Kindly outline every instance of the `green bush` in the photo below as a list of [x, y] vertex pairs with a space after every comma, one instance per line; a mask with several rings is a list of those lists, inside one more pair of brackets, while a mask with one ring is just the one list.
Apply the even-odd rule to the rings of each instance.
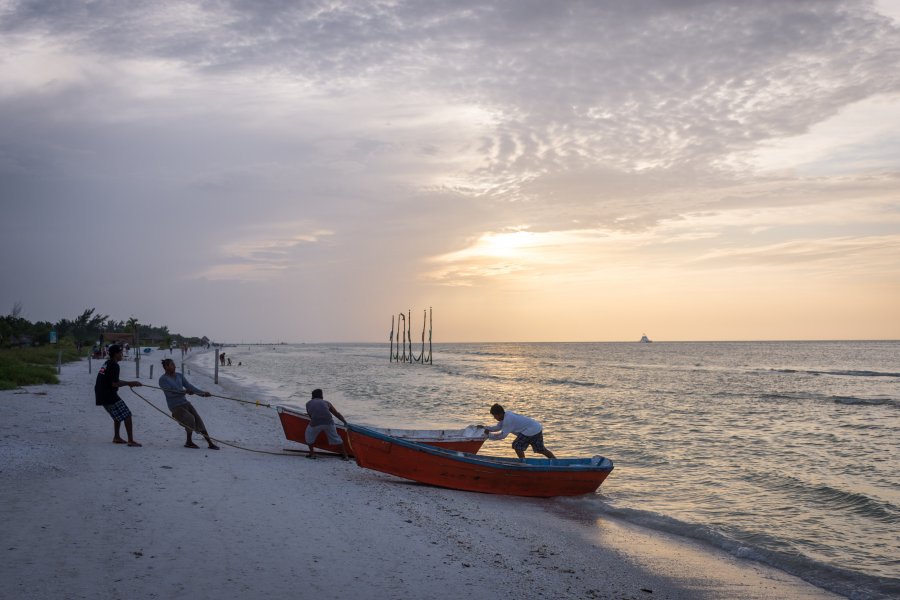
[[0, 349], [0, 389], [14, 389], [21, 386], [44, 384], [55, 384], [60, 383], [56, 374], [56, 365], [60, 350], [62, 350], [62, 362], [71, 362], [80, 359], [79, 354], [74, 346], [63, 343], [58, 346], [47, 346], [28, 348]]

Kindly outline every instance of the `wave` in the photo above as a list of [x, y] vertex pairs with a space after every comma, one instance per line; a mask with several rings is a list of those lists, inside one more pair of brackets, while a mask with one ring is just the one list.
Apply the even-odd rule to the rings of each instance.
[[900, 378], [900, 372], [885, 372], [866, 370], [809, 370], [782, 368], [773, 368], [768, 371], [779, 373], [792, 374], [800, 373], [800, 374], [837, 376], [856, 377], [877, 377]]
[[[900, 400], [886, 397], [880, 397], [868, 398], [852, 396], [846, 396], [826, 395], [804, 392], [783, 392], [779, 393], [762, 394], [758, 397], [765, 400], [793, 400], [791, 401], [814, 400], [823, 401], [846, 405], [875, 406], [887, 406], [896, 408], [900, 408]], [[724, 396], [725, 394], [717, 392], [716, 396]]]
[[[441, 369], [445, 373], [469, 378], [474, 380], [493, 381], [516, 384], [532, 384], [536, 383], [536, 379], [530, 376], [519, 376], [503, 374], [498, 374], [476, 371], [462, 373], [453, 371], [448, 369]], [[609, 388], [609, 384], [569, 379], [561, 378], [551, 378], [540, 382], [548, 385], [567, 386], [591, 388]]]
[[545, 383], [555, 385], [566, 385], [580, 387], [589, 387], [604, 388], [611, 387], [607, 384], [567, 379], [562, 379], [552, 378], [545, 381]]
[[854, 513], [860, 516], [890, 525], [900, 525], [900, 507], [889, 502], [877, 499], [862, 493], [844, 490], [825, 484], [809, 483], [795, 477], [773, 473], [769, 473], [767, 477], [755, 479], [770, 488], [797, 496], [805, 503], [814, 503], [829, 511], [841, 511]]
[[461, 352], [462, 356], [472, 356], [499, 357], [514, 357], [517, 356], [508, 352], [503, 352], [483, 350], [468, 350]]
[[836, 404], [855, 405], [884, 406], [890, 406], [900, 408], [900, 400], [889, 398], [863, 398], [839, 396], [831, 397]]
[[593, 517], [607, 516], [646, 528], [694, 540], [710, 547], [722, 550], [740, 559], [758, 562], [798, 577], [814, 585], [855, 600], [883, 600], [900, 597], [900, 578], [879, 577], [840, 568], [817, 561], [790, 547], [784, 540], [764, 534], [753, 534], [737, 530], [723, 531], [708, 526], [686, 522], [657, 512], [614, 506], [600, 496], [557, 499], [558, 506], [566, 511], [574, 511], [580, 518], [589, 515]]

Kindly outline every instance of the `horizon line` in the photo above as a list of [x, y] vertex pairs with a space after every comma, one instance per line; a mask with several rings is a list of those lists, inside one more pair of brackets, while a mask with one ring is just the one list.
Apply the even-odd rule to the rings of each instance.
[[[708, 339], [682, 340], [654, 339], [649, 342], [642, 342], [638, 340], [530, 340], [508, 341], [453, 341], [431, 342], [432, 346], [442, 344], [591, 344], [614, 343], [633, 343], [637, 344], [656, 343], [739, 343], [756, 342], [761, 343], [784, 342], [798, 343], [817, 342], [900, 342], [900, 338], [815, 338], [799, 339], [795, 338], [773, 339], [761, 339]], [[358, 344], [381, 344], [389, 346], [391, 342], [375, 341], [360, 341], [276, 341], [238, 342], [230, 341], [210, 342], [216, 345], [252, 346], [271, 345]], [[413, 342], [412, 347], [421, 346], [422, 342]]]

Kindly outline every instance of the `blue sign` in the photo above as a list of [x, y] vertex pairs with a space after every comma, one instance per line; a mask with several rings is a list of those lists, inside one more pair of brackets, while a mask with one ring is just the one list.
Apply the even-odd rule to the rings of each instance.
[[49, 343], [54, 344], [58, 343], [57, 342], [57, 332], [54, 330], [52, 330], [49, 335]]

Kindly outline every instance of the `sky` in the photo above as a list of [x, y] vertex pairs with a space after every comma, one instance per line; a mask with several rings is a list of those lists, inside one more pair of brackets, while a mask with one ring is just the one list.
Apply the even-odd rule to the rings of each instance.
[[409, 313], [413, 340], [420, 341], [425, 311], [431, 309], [433, 342], [530, 341], [636, 341], [644, 333], [654, 340], [900, 339], [900, 1], [761, 0], [427, 1], [80, 2], [0, 0], [0, 315], [19, 307], [30, 321], [75, 318], [85, 309], [221, 341], [387, 342], [392, 320]]

